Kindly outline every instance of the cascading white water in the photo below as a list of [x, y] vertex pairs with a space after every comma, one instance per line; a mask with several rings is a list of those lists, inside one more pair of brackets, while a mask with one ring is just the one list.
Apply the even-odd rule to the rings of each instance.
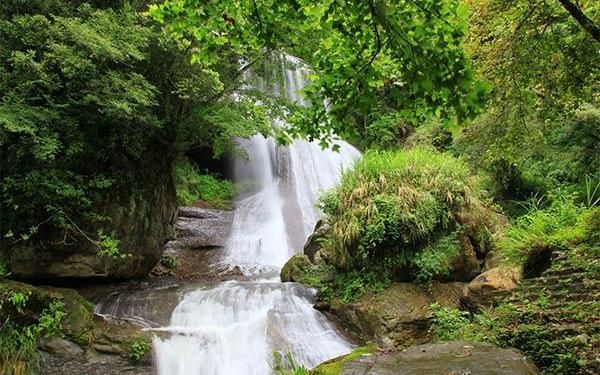
[[[339, 153], [321, 149], [318, 145], [300, 139], [287, 147], [277, 147], [273, 141], [258, 135], [241, 143], [248, 155], [248, 160], [235, 162], [234, 173], [237, 179], [254, 181], [257, 189], [255, 193], [238, 201], [231, 232], [221, 264], [239, 267], [247, 275], [253, 276], [252, 281], [228, 281], [212, 287], [198, 289], [187, 293], [172, 313], [169, 326], [163, 329], [172, 335], [166, 339], [157, 338], [154, 342], [155, 366], [158, 375], [218, 375], [248, 374], [265, 375], [271, 373], [273, 351], [291, 352], [298, 363], [311, 367], [323, 361], [349, 352], [351, 346], [346, 340], [322, 314], [312, 308], [314, 292], [294, 283], [284, 284], [278, 281], [278, 271], [294, 252], [298, 252], [321, 214], [314, 206], [320, 190], [331, 187], [338, 181], [342, 168], [349, 166], [359, 154], [357, 150], [341, 140]], [[306, 104], [296, 92], [306, 84], [306, 73], [299, 69], [285, 68], [285, 91], [290, 99], [299, 104]], [[288, 62], [299, 63], [294, 59], [287, 56]]]

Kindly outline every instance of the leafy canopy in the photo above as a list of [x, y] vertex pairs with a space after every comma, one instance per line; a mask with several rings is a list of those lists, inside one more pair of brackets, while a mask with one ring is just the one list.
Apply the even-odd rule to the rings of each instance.
[[220, 63], [214, 53], [227, 45], [247, 61], [252, 62], [267, 50], [283, 49], [304, 59], [314, 70], [313, 83], [303, 91], [313, 105], [298, 116], [290, 133], [324, 141], [333, 133], [350, 136], [354, 131], [348, 120], [357, 114], [367, 114], [383, 100], [390, 106], [402, 112], [405, 119], [420, 120], [433, 113], [447, 117], [456, 116], [461, 120], [476, 114], [486, 88], [476, 83], [462, 44], [466, 29], [466, 8], [457, 0], [374, 0], [364, 1], [320, 0], [260, 0], [256, 1], [168, 0], [162, 4], [151, 6], [149, 13], [156, 19], [166, 24], [167, 28], [192, 51], [194, 60], [209, 69]]

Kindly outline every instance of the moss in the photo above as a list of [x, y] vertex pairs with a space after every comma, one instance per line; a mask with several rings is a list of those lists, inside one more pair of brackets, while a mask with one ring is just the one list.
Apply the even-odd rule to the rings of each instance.
[[363, 356], [371, 355], [374, 351], [374, 346], [370, 343], [363, 346], [359, 347], [355, 349], [350, 353], [344, 356], [342, 356], [326, 362], [318, 366], [311, 371], [311, 375], [335, 375], [339, 374], [343, 371], [345, 363], [352, 361], [359, 358]]

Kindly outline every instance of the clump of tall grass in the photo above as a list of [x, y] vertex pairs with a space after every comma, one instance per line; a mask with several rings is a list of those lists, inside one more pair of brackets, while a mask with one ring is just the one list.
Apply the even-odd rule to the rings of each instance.
[[548, 262], [551, 253], [557, 250], [571, 250], [579, 245], [590, 241], [594, 234], [600, 231], [598, 217], [600, 217], [600, 208], [575, 204], [576, 196], [558, 196], [551, 197], [549, 207], [532, 207], [528, 213], [516, 219], [508, 228], [498, 243], [498, 247], [508, 260], [514, 263], [523, 265], [526, 276], [528, 276], [529, 269], [539, 263], [540, 256], [544, 254]]
[[332, 230], [324, 245], [324, 249], [334, 264], [345, 270], [365, 268], [378, 263], [395, 272], [408, 269], [415, 278], [428, 279], [437, 274], [447, 274], [450, 270], [452, 260], [469, 241], [484, 252], [489, 243], [489, 232], [492, 227], [493, 214], [484, 204], [478, 178], [470, 174], [468, 168], [461, 160], [428, 148], [416, 147], [408, 150], [393, 151], [368, 151], [354, 167], [345, 173], [339, 186], [325, 194], [320, 201], [320, 206], [329, 217]]

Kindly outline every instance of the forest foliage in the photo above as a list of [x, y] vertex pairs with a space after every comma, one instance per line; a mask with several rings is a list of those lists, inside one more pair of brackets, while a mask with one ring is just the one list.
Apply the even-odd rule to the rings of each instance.
[[[369, 291], [384, 289], [397, 274], [409, 274], [412, 280], [427, 281], [444, 274], [466, 238], [480, 248], [494, 244], [509, 258], [527, 268], [547, 249], [565, 252], [571, 265], [598, 258], [600, 183], [600, 42], [593, 30], [600, 22], [600, 6], [597, 1], [499, 0], [278, 0], [244, 1], [188, 0], [132, 1], [7, 0], [0, 2], [0, 175], [1, 245], [20, 243], [58, 229], [68, 236], [92, 238], [110, 255], [119, 256], [117, 240], [100, 228], [111, 219], [101, 214], [101, 206], [112, 200], [125, 200], [155, 183], [151, 176], [164, 175], [176, 186], [180, 204], [191, 204], [200, 199], [224, 208], [235, 192], [232, 184], [199, 167], [192, 156], [200, 154], [203, 162], [243, 155], [232, 140], [257, 134], [274, 135], [283, 144], [296, 135], [327, 144], [334, 133], [369, 151], [320, 202], [334, 229], [326, 243], [336, 277], [327, 293], [346, 303]], [[440, 309], [434, 315], [440, 338], [470, 338], [524, 348], [541, 366], [563, 374], [580, 365], [571, 350], [553, 358], [555, 350], [563, 350], [526, 321], [544, 313], [542, 304], [517, 313], [508, 306], [476, 316]], [[303, 92], [313, 105], [303, 109], [270, 105], [267, 96], [247, 90], [243, 96], [231, 95], [243, 86], [246, 73], [282, 51], [297, 56], [312, 68], [311, 84]], [[3, 366], [29, 366], [21, 359], [34, 355], [38, 336], [57, 334], [63, 316], [60, 304], [44, 306], [39, 320], [18, 326], [12, 321], [0, 322], [0, 357]], [[290, 111], [292, 127], [273, 130], [268, 117]], [[29, 302], [26, 294], [12, 294], [1, 303], [17, 311]], [[508, 217], [505, 231], [489, 237], [497, 213]], [[0, 254], [0, 278], [10, 275], [4, 254]], [[141, 357], [148, 349], [143, 343], [131, 347], [135, 357]], [[575, 5], [579, 19], [565, 4]]]
[[313, 81], [303, 92], [312, 104], [309, 108], [298, 112], [295, 127], [288, 129], [290, 134], [280, 134], [280, 140], [285, 140], [287, 135], [298, 135], [319, 140], [325, 145], [333, 133], [343, 136], [357, 135], [359, 124], [355, 119], [367, 116], [383, 102], [413, 122], [423, 120], [429, 113], [461, 120], [472, 117], [479, 109], [486, 90], [485, 85], [477, 82], [462, 43], [467, 30], [467, 8], [459, 0], [383, 1], [354, 1], [326, 0], [317, 2], [305, 0], [295, 1], [279, 0], [231, 2], [224, 1], [169, 0], [152, 6], [149, 13], [162, 23], [184, 43], [188, 44], [196, 60], [209, 67], [220, 63], [212, 52], [224, 45], [231, 45], [246, 61], [251, 62], [269, 50], [282, 49], [303, 59], [314, 70]]
[[225, 83], [230, 84], [238, 78], [237, 56], [227, 45], [214, 54], [222, 62], [213, 70], [191, 63], [189, 50], [142, 13], [146, 6], [145, 2], [30, 1], [26, 3], [12, 0], [3, 3], [0, 9], [0, 131], [2, 191], [2, 236], [12, 243], [30, 239], [36, 232], [59, 229], [69, 236], [80, 237], [88, 224], [93, 224], [85, 237], [97, 238], [93, 228], [111, 219], [100, 214], [102, 202], [129, 196], [152, 185], [148, 171], [170, 173], [173, 161], [190, 149], [201, 148], [207, 151], [207, 158], [222, 157], [234, 149], [233, 136], [247, 137], [268, 127], [263, 108], [225, 96]]

